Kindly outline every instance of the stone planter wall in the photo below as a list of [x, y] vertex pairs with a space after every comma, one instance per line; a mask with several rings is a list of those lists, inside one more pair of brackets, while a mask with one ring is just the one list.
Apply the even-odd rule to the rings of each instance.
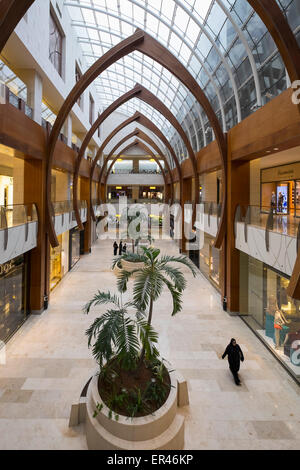
[[[98, 391], [98, 375], [95, 375], [90, 383], [88, 390], [86, 406], [86, 435], [88, 448], [92, 450], [157, 450], [161, 449], [174, 450], [179, 450], [183, 448], [184, 444], [184, 417], [177, 413], [177, 401], [178, 397], [177, 390], [177, 378], [175, 372], [170, 373], [172, 385], [168, 399], [163, 406], [152, 415], [135, 418], [129, 418], [120, 415], [117, 421], [113, 412], [113, 417], [109, 420], [109, 409], [102, 401]], [[95, 419], [93, 416], [97, 403], [103, 403], [103, 408]]]

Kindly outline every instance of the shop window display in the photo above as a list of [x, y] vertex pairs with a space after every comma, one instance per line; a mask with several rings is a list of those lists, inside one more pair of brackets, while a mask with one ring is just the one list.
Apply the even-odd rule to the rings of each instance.
[[73, 269], [71, 268], [79, 261], [80, 257], [80, 233], [77, 227], [70, 231], [69, 250], [69, 255], [70, 253], [69, 260], [69, 269]]
[[50, 259], [50, 290], [52, 291], [59, 283], [63, 277], [69, 270], [69, 231], [68, 231], [58, 236], [58, 240], [59, 244], [57, 247], [53, 248], [51, 246]]
[[[240, 283], [240, 303], [244, 305], [243, 317], [245, 321], [274, 352], [279, 359], [282, 361], [298, 380], [300, 380], [300, 301], [293, 299], [287, 295], [287, 288], [290, 280], [283, 274], [278, 272], [257, 260], [245, 255], [247, 258], [248, 269], [244, 270], [246, 277]], [[246, 298], [246, 305], [242, 302]]]
[[204, 232], [204, 240], [203, 247], [201, 248], [199, 253], [200, 267], [201, 272], [212, 282], [215, 287], [220, 288], [220, 275], [221, 271], [220, 260], [220, 254], [219, 250], [214, 247], [214, 238]]
[[13, 333], [22, 325], [26, 318], [27, 314], [27, 264], [23, 255], [16, 258], [0, 266], [0, 341], [7, 341]]

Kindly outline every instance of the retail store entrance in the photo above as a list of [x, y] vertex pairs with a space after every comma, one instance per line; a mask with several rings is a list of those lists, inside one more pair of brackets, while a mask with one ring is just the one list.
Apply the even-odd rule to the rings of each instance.
[[28, 271], [27, 255], [22, 255], [7, 262], [1, 265], [0, 266], [0, 340], [4, 342], [8, 340], [23, 323], [29, 314], [28, 303], [27, 281], [28, 277], [27, 269]]
[[271, 207], [274, 213], [281, 215], [290, 215], [296, 217], [300, 217], [300, 163], [294, 163], [289, 165], [283, 165], [278, 167], [265, 169], [261, 170], [261, 210], [269, 211]]

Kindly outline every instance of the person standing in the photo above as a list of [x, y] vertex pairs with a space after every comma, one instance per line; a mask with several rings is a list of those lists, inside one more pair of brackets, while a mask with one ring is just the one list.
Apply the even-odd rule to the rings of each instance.
[[124, 245], [122, 249], [124, 254], [125, 253], [127, 252], [127, 246], [125, 242]]
[[276, 213], [276, 195], [274, 191], [273, 190], [271, 197], [271, 208], [273, 213]]
[[279, 192], [278, 197], [278, 212], [281, 213], [283, 212], [284, 194], [283, 196], [282, 192]]
[[115, 241], [113, 245], [113, 248], [114, 256], [116, 256], [118, 251], [118, 245], [116, 241]]
[[238, 374], [240, 367], [240, 361], [244, 362], [244, 358], [243, 353], [240, 347], [236, 342], [237, 341], [233, 338], [232, 338], [225, 351], [223, 355], [222, 354], [222, 359], [224, 359], [227, 355], [228, 357], [229, 367], [231, 371], [235, 381], [236, 385], [240, 385], [241, 383], [240, 378], [239, 380]]
[[122, 241], [120, 241], [119, 248], [119, 255], [122, 255], [123, 246]]

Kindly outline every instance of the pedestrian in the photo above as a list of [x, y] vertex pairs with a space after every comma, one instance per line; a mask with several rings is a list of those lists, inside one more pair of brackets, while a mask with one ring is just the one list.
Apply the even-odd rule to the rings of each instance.
[[122, 241], [120, 241], [119, 248], [119, 255], [122, 255], [122, 251], [123, 247]]
[[114, 256], [116, 256], [118, 251], [118, 245], [116, 241], [115, 241], [113, 245], [113, 248]]
[[273, 213], [276, 213], [276, 195], [274, 191], [272, 192], [271, 201], [271, 208]]
[[126, 243], [125, 243], [122, 249], [124, 254], [125, 252], [126, 254], [127, 248], [127, 247]]
[[278, 200], [278, 212], [280, 213], [284, 212], [283, 211], [284, 195], [280, 192], [279, 191]]
[[240, 361], [244, 362], [244, 357], [241, 349], [234, 338], [232, 338], [229, 345], [227, 346], [222, 358], [223, 360], [227, 354], [228, 358], [229, 366], [231, 372], [234, 378], [236, 385], [240, 385], [241, 384], [240, 380], [238, 376], [238, 372], [240, 368]]

